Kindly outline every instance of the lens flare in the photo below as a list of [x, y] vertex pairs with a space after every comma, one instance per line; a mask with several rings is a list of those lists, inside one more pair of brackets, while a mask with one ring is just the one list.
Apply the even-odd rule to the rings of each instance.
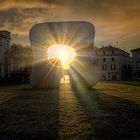
[[66, 45], [52, 45], [54, 46], [50, 46], [47, 51], [47, 57], [49, 60], [53, 59], [57, 59], [61, 61], [61, 65], [62, 65], [64, 69], [69, 69], [69, 65], [73, 62], [76, 56], [76, 52], [75, 52], [74, 48], [71, 47]]

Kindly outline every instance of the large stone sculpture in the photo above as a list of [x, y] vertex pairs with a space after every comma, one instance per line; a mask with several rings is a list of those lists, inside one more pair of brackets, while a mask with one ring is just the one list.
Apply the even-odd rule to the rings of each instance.
[[71, 63], [70, 69], [69, 71], [73, 73], [69, 75], [73, 76], [75, 70], [78, 75], [80, 75], [85, 81], [88, 85], [92, 85], [96, 83], [98, 80], [98, 76], [96, 68], [94, 64], [93, 64], [95, 60], [95, 56], [93, 46], [94, 48], [94, 40], [95, 32], [93, 24], [83, 21], [66, 21], [64, 22], [53, 22], [41, 23], [36, 25], [31, 28], [29, 38], [30, 36], [30, 40], [33, 53], [33, 63], [31, 77], [31, 83], [33, 87], [38, 88], [57, 88], [59, 87], [59, 83], [62, 75], [61, 76], [62, 67], [60, 66], [54, 66], [47, 58], [47, 48], [51, 46], [56, 44], [61, 45], [61, 44], [70, 46], [74, 48], [77, 54], [76, 58], [72, 64]]

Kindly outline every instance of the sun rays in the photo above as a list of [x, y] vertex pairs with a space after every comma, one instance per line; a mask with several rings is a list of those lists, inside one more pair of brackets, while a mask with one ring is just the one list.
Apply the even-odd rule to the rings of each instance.
[[[47, 58], [50, 60], [54, 58], [60, 59], [61, 63], [61, 67], [62, 65], [64, 69], [68, 69], [70, 64], [73, 62], [76, 56], [76, 51], [71, 47], [64, 45], [52, 45], [54, 46], [50, 46], [47, 50]], [[52, 63], [52, 64], [56, 65], [53, 63]]]

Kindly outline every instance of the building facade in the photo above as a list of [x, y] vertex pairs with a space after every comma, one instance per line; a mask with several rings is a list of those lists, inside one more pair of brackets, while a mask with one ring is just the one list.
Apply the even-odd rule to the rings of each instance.
[[1, 31], [0, 32], [0, 80], [6, 77], [9, 77], [10, 75], [10, 66], [8, 56], [9, 51], [10, 47], [10, 32], [3, 30]]
[[135, 49], [131, 50], [132, 54], [133, 66], [133, 80], [140, 80], [140, 48]]
[[118, 48], [111, 46], [106, 46], [108, 47], [103, 47], [96, 50], [96, 60], [100, 75], [100, 79], [103, 80], [131, 80], [132, 76], [132, 60], [129, 53], [126, 52]]

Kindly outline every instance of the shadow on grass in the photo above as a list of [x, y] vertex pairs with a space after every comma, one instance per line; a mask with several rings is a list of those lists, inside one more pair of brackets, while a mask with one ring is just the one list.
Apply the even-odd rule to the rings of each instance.
[[[113, 91], [119, 91], [116, 89], [104, 88], [98, 88], [98, 91], [105, 91], [109, 90], [110, 92], [110, 90]], [[92, 88], [91, 87], [92, 91], [97, 91], [96, 89]]]
[[31, 90], [30, 87], [28, 91], [28, 89], [15, 90], [18, 92], [17, 96], [5, 102], [0, 105], [0, 140], [15, 140], [36, 139], [40, 139], [38, 140], [45, 139], [56, 139], [58, 136], [58, 132], [57, 128], [58, 124], [58, 106], [59, 94], [59, 90], [50, 90], [52, 91], [42, 90], [37, 91], [35, 90]]
[[105, 94], [96, 90], [88, 90], [81, 82], [75, 81], [77, 82], [71, 81], [73, 91], [77, 99], [83, 108], [83, 109], [88, 117], [88, 119], [92, 125], [93, 129], [95, 130], [96, 136], [95, 136], [97, 140], [138, 140], [140, 137], [140, 106], [128, 100], [122, 99], [121, 98]]
[[133, 86], [140, 86], [140, 81], [105, 81], [103, 82], [110, 83], [121, 84]]

